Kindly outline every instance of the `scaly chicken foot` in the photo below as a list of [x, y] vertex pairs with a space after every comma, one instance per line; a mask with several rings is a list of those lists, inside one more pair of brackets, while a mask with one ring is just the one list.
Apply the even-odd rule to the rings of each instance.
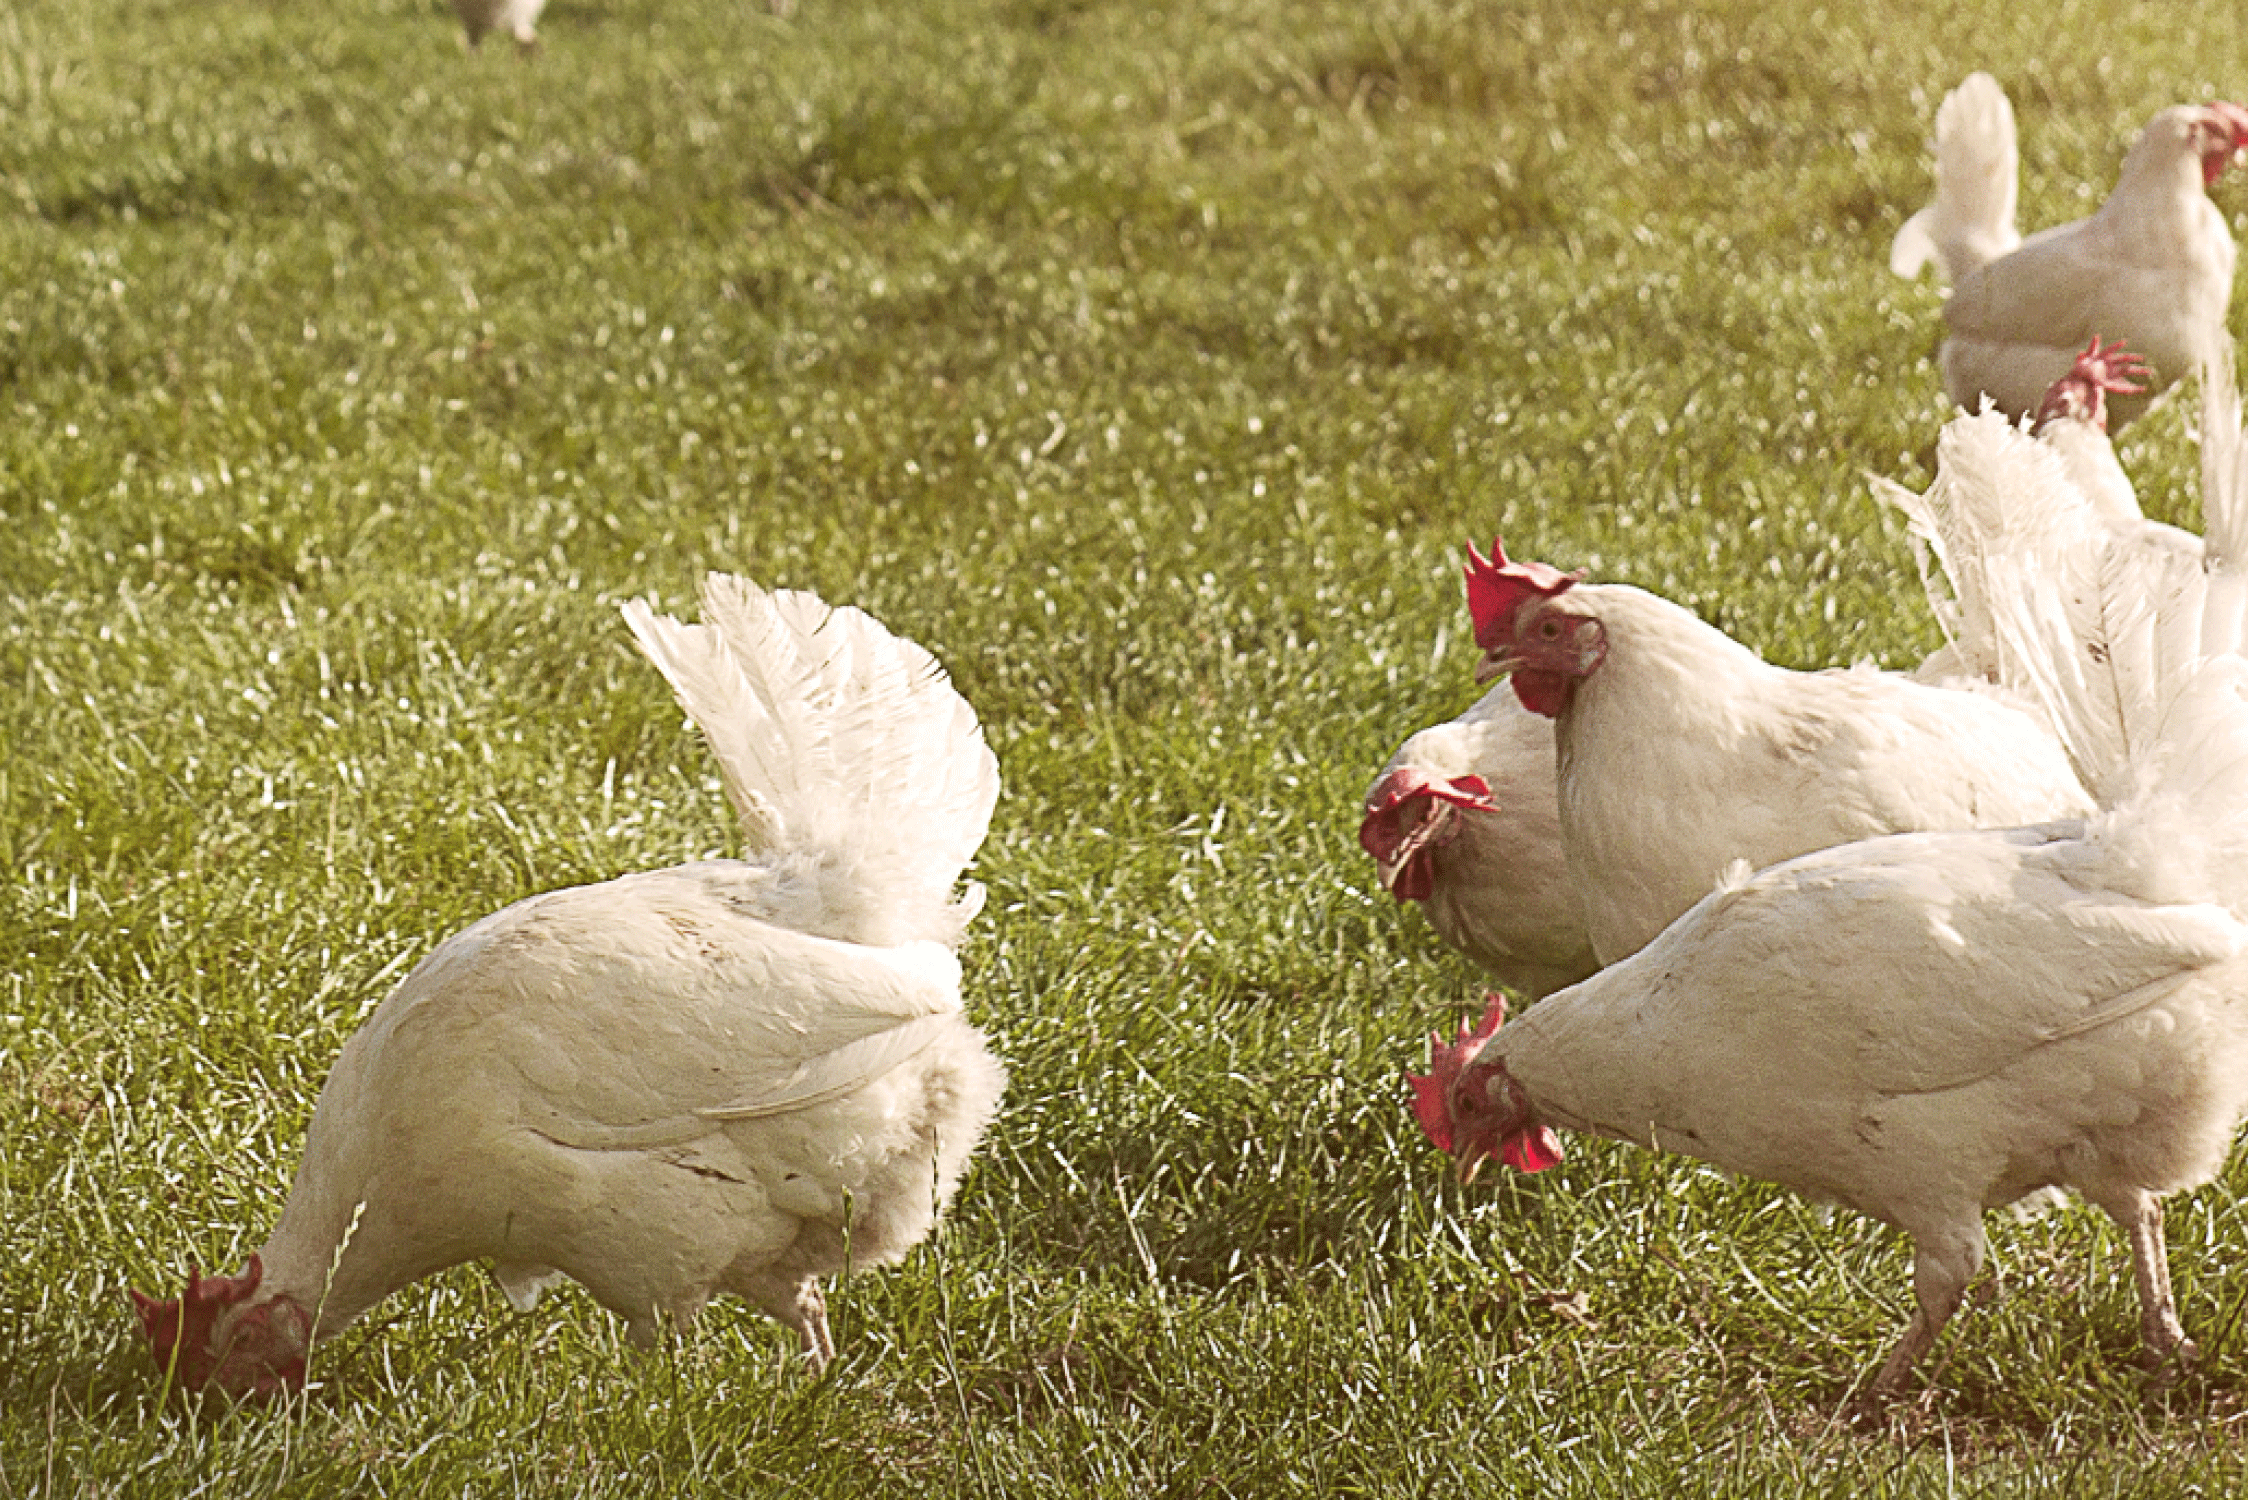
[[807, 1276], [796, 1291], [795, 1304], [800, 1321], [798, 1327], [815, 1374], [822, 1373], [834, 1357], [835, 1349], [828, 1323], [823, 1293], [816, 1279]]
[[2185, 1334], [2176, 1308], [2166, 1256], [2163, 1209], [2153, 1194], [2141, 1192], [2125, 1211], [2107, 1210], [2126, 1231], [2132, 1248], [2134, 1277], [2140, 1303], [2140, 1324], [2143, 1348], [2141, 1362], [2149, 1370], [2171, 1377], [2192, 1366], [2198, 1357], [2198, 1346]]

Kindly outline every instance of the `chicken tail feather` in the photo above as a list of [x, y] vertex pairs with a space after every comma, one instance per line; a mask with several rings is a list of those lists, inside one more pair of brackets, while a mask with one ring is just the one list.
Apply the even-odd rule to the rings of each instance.
[[931, 654], [854, 607], [830, 607], [808, 592], [766, 589], [735, 575], [712, 573], [702, 583], [702, 623], [684, 624], [635, 599], [622, 605], [627, 624], [710, 744], [750, 847], [765, 859], [809, 862], [832, 893], [831, 908], [848, 914], [836, 936], [884, 946], [923, 938], [953, 946], [981, 903], [980, 887], [954, 897], [955, 885], [987, 832], [998, 789], [998, 766], [971, 709]]
[[2021, 241], [2015, 225], [2017, 192], [2017, 143], [2014, 116], [2003, 89], [1989, 73], [1972, 73], [1945, 98], [1936, 115], [1935, 201], [1907, 221], [1892, 241], [1889, 264], [1894, 274], [1913, 279], [1932, 259], [1945, 279], [1954, 284], [1990, 260], [2011, 251]]

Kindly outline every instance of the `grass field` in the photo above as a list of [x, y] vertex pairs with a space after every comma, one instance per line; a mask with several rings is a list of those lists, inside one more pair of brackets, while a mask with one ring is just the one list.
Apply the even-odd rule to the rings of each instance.
[[[2162, 104], [2248, 90], [2248, 34], [2192, 6], [1512, 0], [804, 0], [787, 20], [748, 0], [553, 0], [540, 57], [468, 53], [434, 1], [11, 0], [0, 18], [0, 1495], [652, 1495], [2234, 1494], [2248, 1475], [2248, 1166], [2172, 1208], [2171, 1254], [2203, 1369], [2167, 1390], [2139, 1378], [2126, 1247], [2087, 1209], [1994, 1230], [1995, 1273], [1890, 1431], [1851, 1431], [1836, 1413], [1906, 1318], [1908, 1256], [1887, 1231], [1676, 1160], [1580, 1139], [1558, 1171], [1460, 1188], [1409, 1123], [1398, 1074], [1482, 989], [1475, 974], [1379, 893], [1353, 840], [1358, 796], [1398, 738], [1473, 699], [1457, 549], [1469, 536], [1669, 593], [1785, 664], [1910, 663], [1937, 641], [1899, 528], [1867, 496], [1865, 471], [1920, 482], [1939, 422], [1935, 291], [1887, 275], [1887, 237], [1924, 198], [1934, 102], [1972, 66], [1997, 72], [2021, 113], [2026, 226], [2088, 212], [2139, 124]], [[309, 1400], [231, 1417], [164, 1407], [122, 1294], [239, 1262], [277, 1215], [315, 1093], [340, 1044], [402, 972], [449, 932], [523, 894], [728, 849], [715, 768], [617, 619], [623, 596], [684, 608], [707, 567], [856, 602], [939, 653], [988, 726], [1007, 786], [977, 873], [994, 895], [967, 948], [970, 1005], [1014, 1070], [1009, 1102], [939, 1241], [830, 1293], [845, 1357], [815, 1381], [773, 1326], [731, 1302], [652, 1358], [575, 1289], [519, 1317], [472, 1266], [404, 1292], [321, 1356]], [[2193, 525], [2188, 429], [2175, 402], [2131, 431], [2124, 453], [2153, 512]]]

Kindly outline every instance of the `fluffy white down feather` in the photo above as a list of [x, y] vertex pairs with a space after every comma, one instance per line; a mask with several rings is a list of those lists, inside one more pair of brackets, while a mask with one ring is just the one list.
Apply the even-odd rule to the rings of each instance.
[[746, 859], [697, 863], [529, 897], [448, 938], [397, 987], [346, 1045], [318, 1100], [288, 1206], [262, 1251], [263, 1285], [217, 1317], [205, 1363], [222, 1388], [253, 1389], [293, 1353], [274, 1344], [271, 1304], [289, 1304], [299, 1331], [328, 1337], [399, 1286], [465, 1260], [488, 1259], [509, 1296], [526, 1306], [558, 1272], [578, 1281], [647, 1345], [667, 1317], [684, 1324], [714, 1292], [735, 1292], [797, 1331], [817, 1363], [832, 1353], [817, 1279], [844, 1266], [892, 1262], [928, 1233], [996, 1108], [1005, 1073], [963, 1013], [954, 947], [966, 916], [950, 891], [983, 836], [997, 788], [997, 767], [967, 707], [926, 653], [861, 613], [714, 574], [705, 587], [705, 624], [691, 627], [628, 605], [634, 630], [712, 740], [755, 847]]

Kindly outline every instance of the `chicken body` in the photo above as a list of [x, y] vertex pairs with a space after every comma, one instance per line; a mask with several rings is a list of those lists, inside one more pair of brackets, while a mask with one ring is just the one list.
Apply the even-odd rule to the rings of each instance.
[[2155, 902], [2123, 889], [2107, 850], [2077, 822], [2021, 830], [1908, 834], [1817, 852], [1719, 889], [1638, 954], [1545, 1001], [1451, 1062], [1447, 1130], [1466, 1161], [1550, 1124], [1679, 1152], [1863, 1212], [1912, 1236], [1917, 1314], [1874, 1384], [1893, 1395], [1951, 1314], [1985, 1253], [1981, 1214], [2048, 1185], [2073, 1188], [2115, 1217], [2131, 1237], [2149, 1355], [2192, 1354], [2176, 1314], [2162, 1252], [2160, 1196], [2206, 1182], [2221, 1165], [2248, 1101], [2248, 925], [2217, 904]]
[[267, 1293], [319, 1311], [315, 1337], [332, 1335], [399, 1286], [466, 1260], [488, 1258], [509, 1297], [526, 1309], [555, 1272], [579, 1281], [645, 1346], [655, 1342], [663, 1313], [684, 1325], [715, 1291], [735, 1292], [797, 1331], [821, 1361], [831, 1352], [815, 1277], [895, 1260], [926, 1235], [996, 1106], [1004, 1075], [960, 1010], [958, 960], [935, 942], [879, 949], [808, 935], [771, 921], [775, 877], [757, 865], [722, 860], [533, 896], [456, 934], [423, 962], [348, 1043], [319, 1098], [291, 1199], [261, 1256]]
[[797, 1332], [816, 1365], [833, 1355], [818, 1277], [896, 1260], [930, 1231], [998, 1104], [1005, 1073], [963, 1014], [955, 946], [981, 892], [953, 900], [953, 884], [988, 826], [998, 772], [971, 714], [927, 654], [861, 614], [714, 575], [705, 590], [706, 625], [686, 626], [628, 605], [634, 630], [709, 736], [756, 852], [531, 896], [448, 938], [397, 987], [345, 1046], [315, 1106], [302, 1160], [280, 1221], [242, 1278], [196, 1279], [178, 1302], [137, 1298], [156, 1355], [187, 1385], [263, 1396], [302, 1381], [309, 1349], [403, 1285], [466, 1260], [485, 1259], [519, 1308], [558, 1274], [577, 1280], [647, 1346], [667, 1316], [684, 1325], [717, 1292], [737, 1293]]
[[2012, 176], [2012, 111], [1989, 107], [1996, 83], [1978, 73], [1946, 100], [1938, 119], [1938, 192], [1927, 221], [1916, 215], [1892, 247], [1892, 266], [1910, 275], [1927, 256], [1913, 247], [1930, 240], [1955, 284], [1943, 312], [1949, 332], [1939, 359], [1951, 400], [1972, 413], [1986, 395], [2011, 417], [2031, 415], [2089, 338], [2124, 339], [2153, 366], [2147, 391], [2117, 397], [2111, 421], [2117, 429], [2136, 417], [2156, 395], [2219, 350], [2234, 272], [2235, 248], [2223, 216], [2205, 192], [2248, 144], [2248, 112], [2230, 103], [2166, 108], [2149, 122], [2128, 152], [2112, 195], [2088, 218], [2045, 229], [1990, 259], [1981, 259], [2012, 237], [2013, 192], [1996, 192], [1992, 177], [2001, 161]]
[[1560, 823], [1567, 860], [1596, 956], [1610, 964], [1639, 949], [1706, 893], [1736, 859], [1757, 868], [1816, 849], [1884, 834], [1929, 829], [2007, 827], [2088, 813], [2092, 806], [2058, 741], [2035, 717], [1994, 694], [1932, 686], [1865, 669], [1801, 673], [1775, 667], [1675, 604], [1630, 586], [1563, 584], [1550, 593], [1528, 588], [1503, 611], [1477, 607], [1477, 639], [1487, 650], [1482, 674], [1509, 670], [1525, 705], [1556, 717]]
[[[1554, 730], [1550, 721], [1527, 711], [1504, 685], [1490, 691], [1456, 719], [1421, 730], [1403, 742], [1370, 789], [1359, 838], [1377, 861], [1383, 883], [1400, 901], [1420, 901], [1429, 923], [1442, 939], [1508, 987], [1534, 998], [1578, 981], [1597, 967], [1565, 858], [1560, 831]], [[1446, 791], [1466, 777], [1481, 785], [1481, 792], [1465, 800]]]

